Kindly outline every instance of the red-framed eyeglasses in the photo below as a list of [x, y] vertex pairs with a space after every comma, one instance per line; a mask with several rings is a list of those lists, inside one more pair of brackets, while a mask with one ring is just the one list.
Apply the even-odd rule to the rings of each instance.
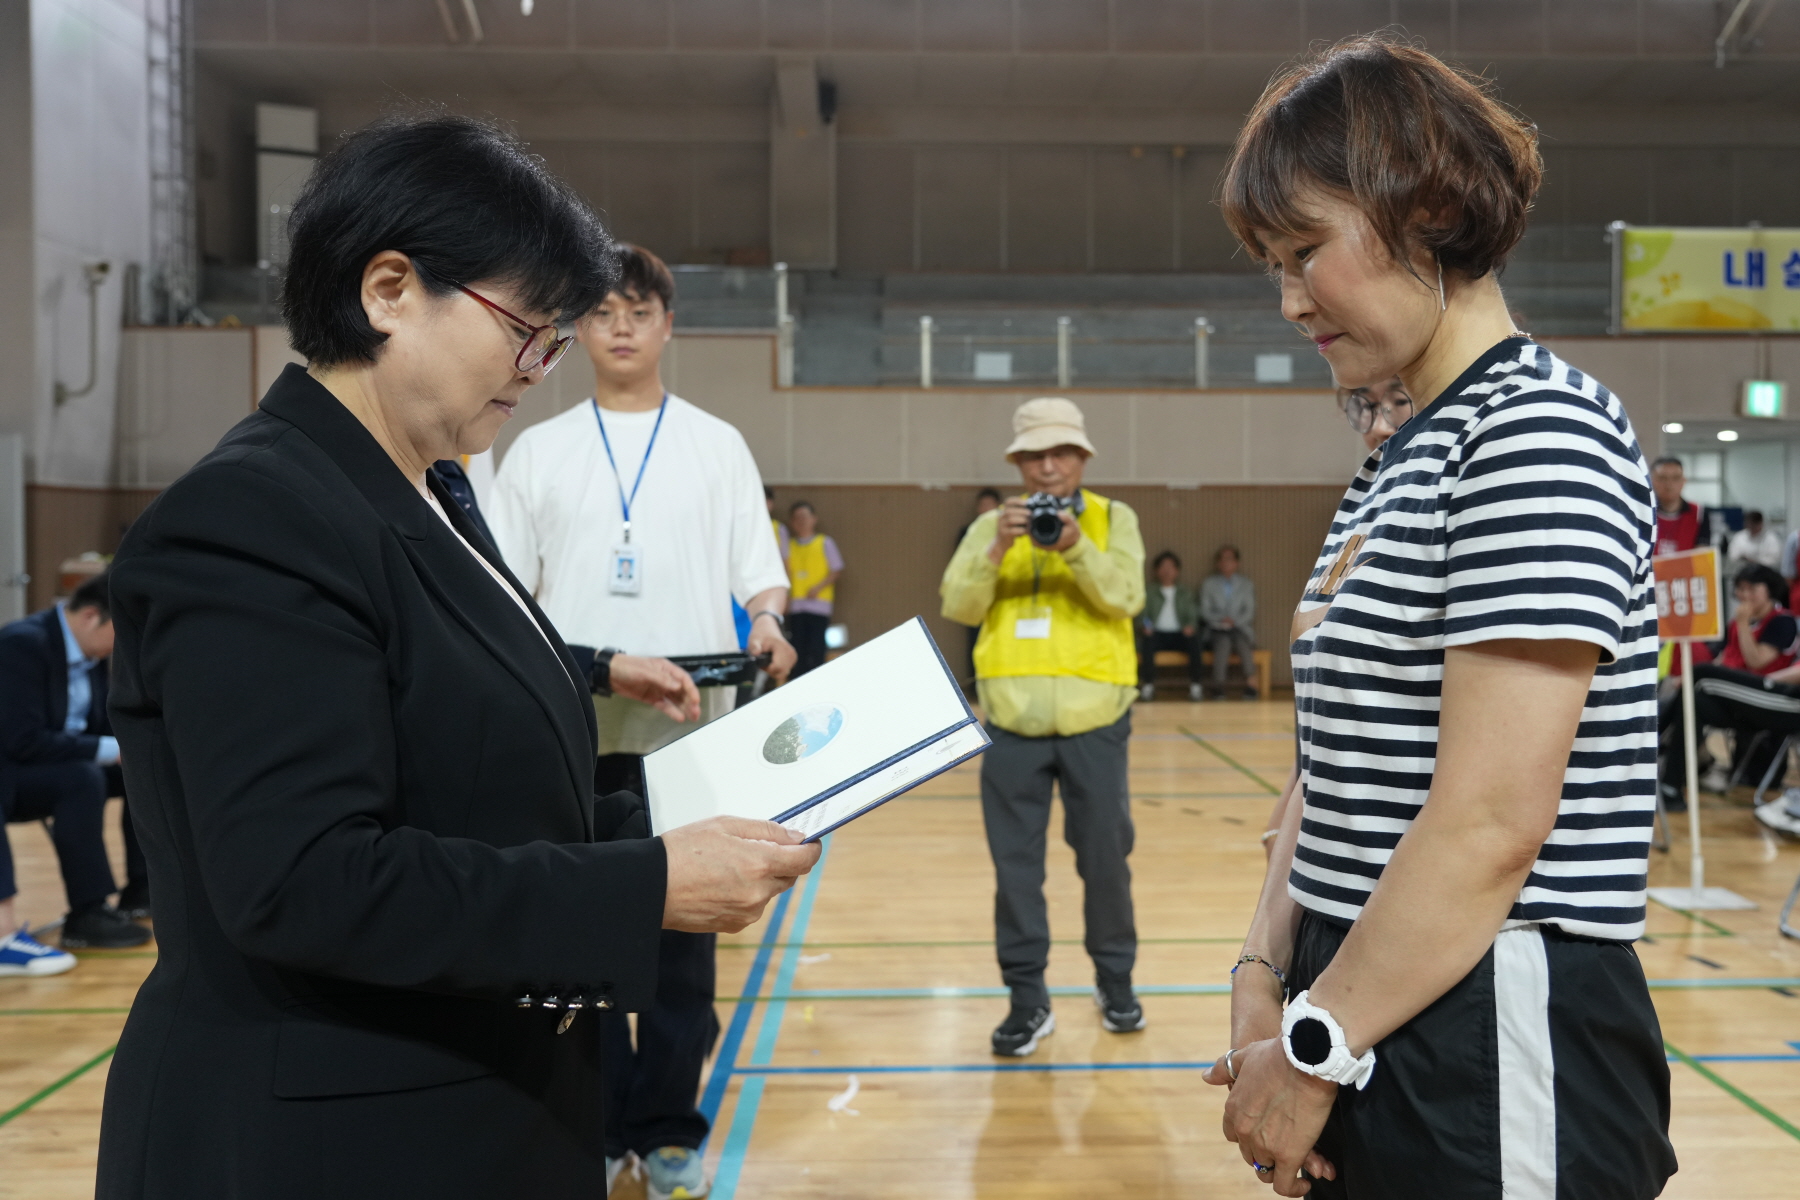
[[561, 359], [573, 338], [569, 336], [558, 336], [556, 325], [533, 325], [463, 285], [454, 284], [458, 290], [529, 332], [526, 340], [515, 359], [515, 369], [522, 372], [540, 371], [547, 375]]

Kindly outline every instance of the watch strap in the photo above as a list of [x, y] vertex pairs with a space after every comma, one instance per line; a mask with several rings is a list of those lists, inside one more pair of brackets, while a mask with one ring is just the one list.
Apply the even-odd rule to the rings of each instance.
[[613, 657], [620, 652], [617, 648], [608, 647], [596, 650], [590, 672], [590, 687], [593, 694], [604, 697], [609, 697], [613, 694], [610, 683], [610, 668]]
[[[1310, 1003], [1308, 992], [1302, 991], [1291, 1000], [1284, 1011], [1282, 1022], [1282, 1046], [1288, 1061], [1298, 1071], [1341, 1085], [1353, 1085], [1359, 1090], [1365, 1089], [1377, 1063], [1373, 1046], [1359, 1057], [1351, 1055], [1343, 1029], [1327, 1010]], [[1329, 1034], [1330, 1050], [1322, 1062], [1308, 1063], [1296, 1055], [1293, 1043], [1294, 1028], [1302, 1021], [1317, 1021]]]

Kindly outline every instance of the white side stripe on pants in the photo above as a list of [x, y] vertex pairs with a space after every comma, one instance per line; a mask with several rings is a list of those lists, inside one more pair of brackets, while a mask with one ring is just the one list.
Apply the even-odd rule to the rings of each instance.
[[1505, 1200], [1555, 1200], [1557, 1188], [1554, 1067], [1548, 1015], [1549, 973], [1545, 944], [1538, 926], [1528, 925], [1499, 932], [1494, 945], [1494, 970], [1497, 1025], [1502, 1194]]

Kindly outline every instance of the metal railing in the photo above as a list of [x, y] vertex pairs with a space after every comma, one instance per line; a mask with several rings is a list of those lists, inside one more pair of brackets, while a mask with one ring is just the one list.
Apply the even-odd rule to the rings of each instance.
[[942, 310], [905, 316], [906, 326], [890, 312], [880, 345], [880, 384], [923, 388], [980, 386], [1143, 387], [1206, 389], [1219, 386], [1328, 386], [1329, 377], [1316, 355], [1308, 357], [1286, 329], [1239, 329], [1226, 345], [1216, 345], [1220, 325], [1209, 315], [1121, 310], [1074, 315]]

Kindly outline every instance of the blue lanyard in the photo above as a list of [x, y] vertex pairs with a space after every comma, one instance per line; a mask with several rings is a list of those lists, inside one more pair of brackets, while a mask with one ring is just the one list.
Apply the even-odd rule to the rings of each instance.
[[668, 396], [666, 391], [659, 406], [657, 418], [655, 423], [629, 497], [625, 493], [597, 400], [592, 401], [597, 422], [609, 462], [612, 467], [618, 489], [623, 518], [623, 539], [626, 544], [630, 543], [631, 523], [631, 506], [634, 502], [665, 414]]

